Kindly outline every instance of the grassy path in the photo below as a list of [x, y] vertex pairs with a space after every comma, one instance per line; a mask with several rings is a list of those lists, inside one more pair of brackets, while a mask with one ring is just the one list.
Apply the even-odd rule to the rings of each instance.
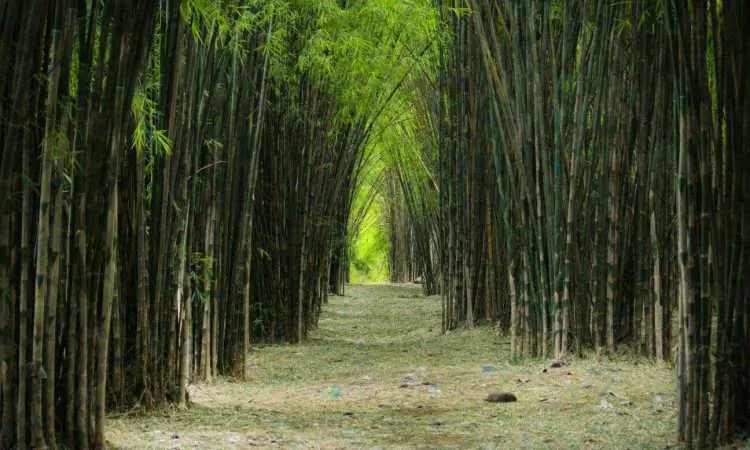
[[[598, 359], [578, 360], [563, 368], [551, 369], [545, 361], [508, 362], [508, 342], [488, 328], [440, 334], [440, 298], [422, 297], [417, 286], [350, 286], [346, 297], [332, 297], [310, 342], [297, 346], [256, 347], [251, 354], [251, 379], [241, 383], [219, 382], [191, 386], [191, 399], [196, 403], [187, 411], [163, 411], [147, 416], [111, 416], [106, 437], [116, 448], [213, 449], [246, 448], [600, 448], [662, 448], [674, 443], [676, 424], [672, 369], [634, 362], [610, 362]], [[517, 403], [493, 404], [483, 401], [489, 392], [514, 391], [518, 397]]]

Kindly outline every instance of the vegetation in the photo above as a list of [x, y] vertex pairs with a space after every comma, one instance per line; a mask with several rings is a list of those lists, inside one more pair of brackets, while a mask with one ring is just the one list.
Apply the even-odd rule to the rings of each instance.
[[748, 196], [750, 183], [750, 116], [750, 8], [744, 0], [479, 1], [475, 0], [8, 0], [0, 9], [0, 448], [103, 448], [106, 411], [188, 406], [190, 383], [222, 376], [251, 380], [252, 348], [257, 343], [302, 343], [316, 327], [331, 293], [341, 295], [353, 275], [422, 282], [424, 294], [440, 294], [442, 333], [489, 323], [510, 337], [509, 359], [635, 354], [658, 362], [675, 360], [678, 379], [677, 438], [689, 448], [714, 447], [750, 431], [750, 306], [745, 266], [750, 250]]
[[360, 199], [361, 203], [355, 203], [354, 210], [359, 212], [356, 222], [350, 225], [351, 233], [351, 250], [350, 279], [353, 283], [372, 282], [383, 282], [389, 280], [389, 270], [388, 257], [390, 253], [389, 242], [389, 236], [384, 221], [383, 205], [384, 200], [381, 194], [373, 190], [363, 195], [358, 195], [356, 201]]
[[[736, 50], [750, 41], [737, 30], [750, 20], [750, 9], [742, 2], [586, 2], [565, 0], [554, 2], [460, 2], [437, 2], [454, 38], [441, 54], [439, 165], [444, 309], [444, 329], [473, 324], [481, 315], [492, 315], [511, 334], [511, 356], [532, 355], [562, 359], [574, 352], [602, 348], [612, 356], [624, 344], [657, 361], [670, 357], [672, 336], [677, 336], [680, 403], [679, 437], [690, 449], [714, 446], [748, 427], [748, 304], [740, 273], [747, 240], [739, 227], [746, 215], [742, 201], [747, 181], [746, 151], [735, 139], [743, 135], [748, 93], [744, 87], [749, 59]], [[679, 330], [672, 330], [672, 314], [678, 315]]]

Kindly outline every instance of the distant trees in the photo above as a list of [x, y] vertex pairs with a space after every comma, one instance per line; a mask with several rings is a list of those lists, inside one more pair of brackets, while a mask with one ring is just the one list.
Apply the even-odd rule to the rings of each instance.
[[406, 282], [421, 281], [425, 295], [434, 295], [441, 291], [441, 274], [439, 196], [438, 184], [435, 177], [440, 154], [437, 139], [437, 109], [441, 101], [435, 91], [441, 44], [448, 38], [444, 28], [436, 28], [432, 37], [432, 45], [423, 49], [425, 56], [404, 81], [405, 87], [392, 102], [382, 121], [382, 131], [377, 148], [384, 164], [381, 187], [387, 208], [385, 216], [390, 237], [389, 264], [391, 282]]
[[253, 310], [261, 337], [274, 341], [295, 342], [302, 340], [314, 325], [329, 292], [343, 293], [348, 271], [350, 238], [347, 234], [355, 200], [355, 191], [372, 156], [367, 150], [388, 119], [383, 113], [399, 93], [406, 79], [423, 58], [437, 24], [433, 9], [426, 2], [383, 0], [348, 4], [341, 8], [329, 8], [325, 2], [310, 2], [301, 8], [286, 36], [290, 48], [288, 57], [299, 59], [274, 84], [266, 131], [263, 136], [258, 191], [254, 213], [258, 219], [254, 227]]
[[389, 257], [390, 281], [395, 282], [413, 282], [418, 280], [423, 284], [424, 292], [428, 295], [439, 293], [438, 206], [438, 190], [432, 175], [434, 160], [434, 148], [431, 143], [423, 143], [417, 136], [429, 136], [431, 133], [420, 120], [426, 118], [418, 106], [414, 105], [415, 110], [409, 122], [403, 121], [391, 137], [386, 153], [388, 170], [384, 171], [386, 200], [388, 207], [386, 214], [391, 239]]

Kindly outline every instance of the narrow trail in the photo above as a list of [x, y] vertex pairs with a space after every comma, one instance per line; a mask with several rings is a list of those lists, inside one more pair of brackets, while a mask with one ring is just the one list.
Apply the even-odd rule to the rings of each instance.
[[[242, 382], [219, 381], [194, 385], [189, 389], [194, 405], [186, 411], [167, 410], [144, 417], [114, 415], [109, 419], [107, 438], [114, 448], [204, 449], [259, 448], [663, 448], [674, 441], [675, 418], [672, 377], [670, 368], [607, 362], [595, 359], [576, 361], [560, 369], [550, 369], [543, 360], [512, 364], [508, 360], [508, 342], [489, 327], [440, 334], [440, 297], [423, 297], [417, 285], [366, 285], [349, 287], [346, 297], [332, 297], [322, 316], [319, 327], [305, 344], [258, 347], [250, 354], [251, 378]], [[518, 403], [494, 404], [483, 401], [487, 394], [500, 390], [516, 392]]]

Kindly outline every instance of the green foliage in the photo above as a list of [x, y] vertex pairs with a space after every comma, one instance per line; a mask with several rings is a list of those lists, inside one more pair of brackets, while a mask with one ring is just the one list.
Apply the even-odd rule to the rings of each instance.
[[388, 253], [390, 249], [390, 242], [387, 228], [383, 222], [385, 207], [381, 194], [375, 194], [376, 198], [372, 203], [358, 232], [352, 246], [352, 282], [378, 282], [387, 281], [389, 276], [388, 265]]
[[156, 103], [148, 95], [147, 90], [138, 90], [132, 99], [131, 110], [135, 124], [135, 129], [133, 135], [133, 146], [140, 155], [148, 148], [150, 156], [171, 155], [172, 143], [165, 130], [154, 129], [155, 119], [158, 113]]
[[[335, 123], [345, 124], [363, 120], [368, 124], [369, 134], [361, 157], [348, 233], [351, 244], [352, 281], [384, 281], [390, 276], [387, 264], [391, 238], [386, 215], [390, 202], [384, 181], [393, 168], [408, 160], [408, 167], [401, 168], [422, 181], [430, 178], [429, 172], [419, 152], [431, 138], [430, 134], [416, 134], [415, 103], [420, 90], [414, 89], [416, 80], [435, 73], [435, 52], [428, 51], [438, 39], [438, 15], [431, 2], [422, 0], [376, 0], [352, 2], [342, 7], [339, 2], [300, 0], [291, 3], [300, 16], [308, 20], [309, 35], [299, 38], [303, 43], [295, 66], [296, 76], [303, 74], [310, 76], [336, 99]], [[405, 158], [400, 157], [401, 153], [410, 154]]]
[[[309, 72], [332, 88], [339, 96], [341, 111], [340, 117], [346, 118], [358, 114], [371, 114], [381, 109], [406, 75], [425, 63], [423, 49], [430, 46], [435, 37], [438, 26], [437, 14], [431, 3], [423, 0], [372, 0], [358, 3], [346, 8], [340, 8], [333, 1], [314, 2], [317, 15], [317, 28], [299, 56], [298, 70]], [[302, 2], [310, 7], [311, 1]]]
[[205, 254], [196, 252], [190, 256], [189, 265], [189, 277], [193, 288], [193, 295], [202, 303], [209, 301], [211, 293], [209, 289], [214, 279], [214, 258]]

